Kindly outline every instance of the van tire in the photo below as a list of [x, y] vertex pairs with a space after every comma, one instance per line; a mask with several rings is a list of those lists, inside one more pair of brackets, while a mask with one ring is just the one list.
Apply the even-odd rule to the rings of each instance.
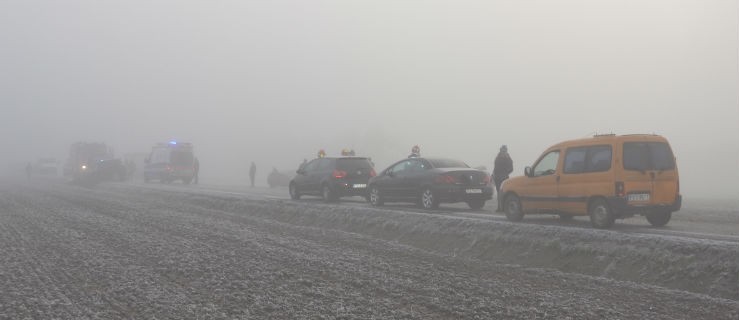
[[602, 229], [607, 229], [611, 227], [615, 223], [615, 218], [612, 211], [610, 207], [604, 199], [596, 199], [591, 202], [589, 209], [589, 214], [591, 223], [595, 228]]
[[522, 209], [520, 200], [518, 196], [514, 194], [510, 194], [505, 197], [504, 204], [504, 211], [507, 219], [511, 221], [518, 222], [522, 220], [524, 215]]
[[662, 227], [664, 226], [670, 221], [671, 217], [671, 211], [652, 211], [646, 215], [646, 218], [651, 225], [655, 227]]

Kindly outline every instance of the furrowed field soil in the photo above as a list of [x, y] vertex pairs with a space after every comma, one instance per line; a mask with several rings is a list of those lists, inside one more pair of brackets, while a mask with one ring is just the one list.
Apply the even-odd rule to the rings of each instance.
[[[0, 183], [0, 319], [117, 319], [121, 318], [152, 319], [291, 319], [295, 318], [352, 319], [450, 319], [739, 319], [739, 304], [734, 297], [737, 278], [729, 274], [736, 262], [730, 259], [736, 243], [663, 238], [646, 251], [637, 245], [654, 239], [611, 232], [606, 235], [551, 226], [519, 225], [490, 221], [445, 221], [450, 218], [418, 213], [277, 200], [271, 201], [173, 191], [144, 189], [123, 185], [106, 185], [92, 190], [53, 182]], [[562, 264], [549, 268], [536, 264], [558, 259], [552, 253], [567, 251], [587, 263], [589, 253], [601, 259], [613, 269], [625, 267], [631, 249], [636, 257], [659, 251], [655, 264], [684, 263], [666, 271], [683, 278], [679, 271], [706, 272], [700, 264], [691, 262], [691, 254], [701, 259], [729, 259], [707, 278], [694, 274], [695, 279], [715, 282], [712, 286], [682, 287], [668, 281], [670, 275], [632, 267], [632, 272], [644, 272], [646, 281], [620, 281], [617, 269], [601, 273], [569, 271]], [[493, 244], [546, 233], [552, 234], [551, 248], [530, 240], [518, 264], [513, 253]], [[577, 239], [594, 243], [590, 248], [568, 247]], [[626, 249], [605, 245], [611, 240], [619, 241]]]

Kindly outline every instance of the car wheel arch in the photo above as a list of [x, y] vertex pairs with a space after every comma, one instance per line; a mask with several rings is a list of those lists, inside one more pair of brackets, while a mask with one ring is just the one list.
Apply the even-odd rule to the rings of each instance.
[[606, 197], [601, 195], [593, 195], [588, 198], [586, 207], [587, 213], [589, 213], [594, 203], [595, 203], [600, 200], [601, 201], [605, 202], [606, 204], [610, 204], [609, 203]]

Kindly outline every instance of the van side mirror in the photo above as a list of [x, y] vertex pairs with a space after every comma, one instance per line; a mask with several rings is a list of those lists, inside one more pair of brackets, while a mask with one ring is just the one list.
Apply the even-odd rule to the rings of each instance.
[[526, 166], [524, 172], [525, 176], [530, 177], [532, 176], [532, 168], [528, 166]]
[[304, 174], [305, 171], [301, 168], [301, 169], [296, 170], [296, 173], [300, 175]]

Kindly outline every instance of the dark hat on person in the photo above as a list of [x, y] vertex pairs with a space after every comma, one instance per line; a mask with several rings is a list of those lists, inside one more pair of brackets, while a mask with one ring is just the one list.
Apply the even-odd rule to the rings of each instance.
[[500, 149], [501, 152], [507, 152], [508, 150], [507, 146], [506, 145], [502, 145]]

